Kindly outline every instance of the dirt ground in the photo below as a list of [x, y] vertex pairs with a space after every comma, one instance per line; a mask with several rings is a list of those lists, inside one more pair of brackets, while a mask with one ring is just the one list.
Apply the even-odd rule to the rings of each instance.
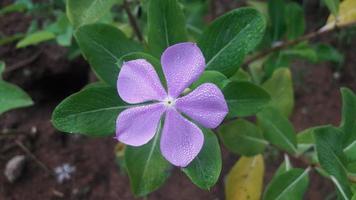
[[[56, 105], [64, 98], [83, 87], [90, 79], [89, 67], [83, 59], [79, 58], [71, 62], [66, 59], [66, 50], [51, 44], [47, 44], [21, 49], [15, 49], [14, 43], [0, 47], [0, 60], [5, 60], [9, 69], [14, 69], [4, 74], [6, 80], [19, 85], [29, 93], [35, 102], [35, 106], [8, 112], [0, 116], [0, 200], [90, 199], [95, 200], [103, 199], [108, 200], [116, 199], [125, 200], [135, 199], [130, 190], [128, 177], [120, 171], [115, 162], [114, 150], [115, 140], [111, 138], [90, 138], [83, 136], [68, 135], [57, 131], [51, 125], [51, 113]], [[339, 72], [335, 72], [335, 67], [332, 63], [312, 64], [305, 62], [297, 62], [293, 64], [293, 75], [296, 93], [295, 100], [295, 110], [291, 119], [298, 131], [313, 126], [321, 124], [339, 124], [340, 117], [341, 100], [339, 90], [340, 86], [346, 86], [356, 91], [356, 52], [351, 50], [351, 46], [355, 47], [356, 41], [348, 45], [342, 44], [330, 34], [328, 37], [315, 39], [319, 41], [326, 41], [336, 45], [339, 50], [344, 53], [346, 61]], [[183, 173], [176, 169], [165, 185], [155, 192], [149, 195], [146, 199], [159, 200], [220, 200], [224, 199], [224, 190], [223, 183], [226, 173], [238, 158], [223, 149], [223, 172], [217, 185], [209, 191], [202, 190], [193, 185]], [[77, 168], [71, 179], [61, 184], [34, 160], [28, 157], [25, 169], [19, 180], [14, 183], [9, 183], [6, 179], [3, 172], [7, 161], [15, 155], [27, 155], [14, 141], [19, 141], [27, 147], [36, 158], [52, 171], [58, 166], [67, 163]], [[0, 18], [0, 29], [2, 33], [9, 35], [27, 30], [31, 17], [20, 14], [10, 14]], [[311, 183], [305, 199], [318, 200], [324, 200], [333, 190], [332, 184], [327, 180], [319, 176], [316, 172], [311, 172]], [[281, 161], [282, 154], [271, 159], [266, 159], [266, 181], [270, 179]], [[294, 165], [303, 167], [302, 163], [292, 159]], [[310, 16], [311, 21], [318, 16]]]

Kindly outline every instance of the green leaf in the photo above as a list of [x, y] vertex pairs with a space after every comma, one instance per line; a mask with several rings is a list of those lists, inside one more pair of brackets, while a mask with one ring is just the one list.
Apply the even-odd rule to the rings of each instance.
[[263, 15], [265, 19], [268, 19], [269, 18], [268, 11], [268, 7], [267, 2], [257, 1], [259, 0], [249, 0], [246, 2], [248, 6], [252, 7], [257, 10]]
[[354, 142], [356, 139], [356, 96], [354, 92], [347, 88], [341, 88], [342, 102], [342, 118], [341, 122], [340, 127], [343, 132], [343, 140], [344, 146], [347, 146]]
[[305, 27], [304, 12], [303, 8], [297, 3], [295, 2], [291, 2], [286, 5], [286, 9], [288, 12], [288, 14], [286, 16], [287, 38], [291, 40], [291, 39], [295, 39], [303, 35], [305, 31]]
[[299, 169], [292, 169], [288, 171], [281, 174], [270, 182], [265, 191], [263, 198], [263, 200], [299, 200], [303, 199], [303, 197], [309, 183], [309, 180], [308, 173], [310, 169], [309, 168], [305, 170]]
[[234, 75], [229, 78], [232, 81], [252, 81], [252, 78], [249, 73], [244, 70], [241, 67]]
[[326, 127], [319, 128], [314, 130], [314, 135], [316, 142], [316, 149], [318, 157], [319, 162], [322, 168], [330, 175], [332, 180], [336, 186], [341, 195], [346, 199], [351, 199], [351, 191], [348, 182], [345, 165], [346, 165], [346, 158], [343, 152], [342, 143], [342, 132], [337, 128], [330, 126], [324, 126]]
[[33, 101], [32, 100], [22, 89], [15, 85], [3, 81], [1, 76], [3, 72], [5, 69], [5, 63], [2, 61], [0, 61], [0, 110], [0, 114], [1, 114], [12, 109], [24, 107], [28, 106], [33, 105]]
[[225, 192], [226, 200], [259, 200], [261, 196], [263, 185], [263, 179], [265, 171], [264, 161], [262, 155], [257, 155], [253, 157], [241, 157], [237, 163], [233, 167], [228, 174], [226, 180], [225, 188]]
[[280, 111], [283, 115], [288, 116], [290, 115], [293, 109], [294, 105], [294, 97], [292, 79], [290, 70], [287, 68], [279, 68], [273, 73], [272, 77], [265, 82], [262, 86], [271, 96], [272, 100], [270, 102], [270, 106], [275, 108]]
[[220, 126], [218, 130], [220, 138], [223, 143], [231, 152], [243, 155], [244, 156], [253, 156], [259, 154], [263, 152], [268, 142], [263, 138], [261, 130], [252, 123], [246, 120], [242, 119], [231, 121]]
[[343, 151], [345, 154], [348, 160], [348, 161], [353, 162], [355, 162], [356, 160], [356, 141], [354, 141], [354, 142], [344, 148]]
[[327, 44], [318, 44], [314, 46], [315, 51], [317, 55], [318, 61], [319, 62], [326, 61], [330, 61], [339, 64], [339, 65], [343, 63], [344, 59], [344, 55], [332, 46]]
[[52, 124], [59, 130], [65, 132], [86, 134], [90, 136], [107, 136], [113, 134], [115, 130], [115, 122], [117, 117], [120, 112], [129, 107], [119, 97], [115, 88], [99, 83], [85, 88], [82, 90], [68, 97], [59, 104], [55, 109], [52, 116]]
[[318, 55], [315, 49], [307, 43], [301, 43], [297, 45], [296, 45], [289, 49], [285, 50], [282, 52], [284, 56], [288, 57], [291, 60], [295, 60], [296, 58], [303, 59], [307, 60], [314, 63], [318, 61]]
[[204, 134], [205, 138], [204, 140], [204, 144], [201, 151], [198, 155], [186, 168], [182, 168], [182, 170], [190, 179], [194, 184], [203, 189], [209, 189], [217, 182], [220, 175], [221, 170], [222, 166], [220, 146], [217, 138], [215, 134], [211, 130], [207, 129], [203, 129]]
[[187, 41], [187, 35], [185, 27], [185, 18], [182, 10], [177, 0], [150, 0], [148, 7], [148, 45], [150, 50], [153, 55], [159, 58], [164, 50], [168, 47], [174, 44], [181, 42]]
[[0, 114], [12, 109], [30, 106], [31, 105], [33, 105], [33, 101], [31, 99], [22, 89], [15, 85], [7, 83], [7, 82], [0, 80]]
[[1, 8], [0, 11], [0, 16], [3, 15], [10, 13], [17, 12], [23, 12], [27, 10], [28, 8], [28, 6], [24, 3], [20, 2], [16, 2], [14, 3], [9, 5]]
[[245, 56], [257, 46], [262, 39], [265, 28], [265, 20], [262, 15], [252, 8], [240, 8], [232, 11], [216, 19], [203, 33], [198, 43], [205, 57], [207, 64], [207, 69], [220, 71], [228, 77], [232, 75], [237, 71]]
[[70, 21], [74, 26], [74, 27], [78, 27], [85, 24], [89, 24], [97, 22], [102, 17], [109, 12], [114, 3], [118, 3], [118, 0], [104, 0], [106, 1], [100, 0], [67, 0], [66, 3], [66, 8], [67, 16]]
[[73, 27], [70, 23], [66, 15], [64, 14], [60, 14], [55, 22], [51, 24], [47, 27], [44, 29], [47, 31], [49, 31], [55, 34], [57, 43], [62, 46], [70, 46], [72, 42], [73, 32]]
[[265, 63], [263, 63], [263, 67], [265, 72], [264, 77], [264, 79], [269, 79], [276, 70], [280, 68], [287, 68], [291, 65], [290, 64], [291, 59], [287, 56], [284, 53], [284, 51], [281, 51], [273, 53], [267, 58]]
[[165, 160], [161, 154], [159, 144], [160, 144], [160, 140], [162, 121], [161, 121], [158, 127], [154, 138], [148, 143], [140, 147], [127, 146], [125, 153], [125, 161], [129, 177], [130, 178], [131, 188], [136, 196], [144, 196], [157, 189], [164, 184], [165, 180], [170, 176], [170, 172], [171, 166], [168, 161]]
[[271, 108], [265, 108], [262, 112], [258, 113], [257, 116], [258, 122], [264, 133], [265, 138], [273, 144], [278, 147], [291, 153], [296, 153], [297, 151], [296, 146], [297, 148], [297, 141], [295, 132], [293, 126], [289, 120], [284, 116], [276, 110]]
[[1, 61], [0, 62], [0, 80], [2, 77], [1, 76], [5, 69], [5, 62]]
[[272, 37], [273, 41], [276, 41], [281, 40], [286, 30], [286, 24], [285, 20], [286, 16], [286, 7], [285, 0], [268, 0], [268, 9], [271, 22]]
[[[298, 155], [304, 154], [305, 153], [313, 147], [315, 146], [314, 131], [314, 130], [324, 126], [316, 126], [304, 130], [301, 132], [297, 134], [298, 151]], [[316, 154], [315, 151], [312, 152], [312, 156], [315, 156], [316, 158]]]
[[24, 38], [19, 41], [16, 46], [16, 48], [23, 48], [31, 45], [35, 45], [42, 42], [47, 41], [54, 39], [55, 39], [56, 36], [52, 32], [48, 31], [38, 31], [33, 33], [32, 33], [28, 35]]
[[204, 71], [204, 73], [200, 76], [198, 80], [193, 83], [190, 88], [193, 90], [199, 86], [204, 83], [212, 83], [219, 87], [221, 89], [223, 89], [228, 82], [228, 80], [225, 75], [217, 71]]
[[268, 104], [270, 100], [270, 96], [265, 90], [258, 86], [252, 83], [248, 82], [231, 82], [226, 86], [224, 87], [223, 92], [229, 108], [229, 118], [239, 116], [241, 117], [246, 116], [250, 116], [255, 114]]
[[340, 0], [322, 0], [326, 6], [327, 6], [331, 13], [335, 16], [337, 16], [339, 12], [339, 8]]
[[88, 61], [92, 68], [99, 78], [115, 88], [116, 86], [117, 78], [119, 71], [119, 66], [120, 58], [125, 55], [129, 53], [142, 50], [142, 47], [138, 44], [130, 40], [118, 29], [112, 26], [103, 24], [91, 24], [82, 26], [75, 32], [75, 36], [78, 42], [80, 48], [84, 56]]

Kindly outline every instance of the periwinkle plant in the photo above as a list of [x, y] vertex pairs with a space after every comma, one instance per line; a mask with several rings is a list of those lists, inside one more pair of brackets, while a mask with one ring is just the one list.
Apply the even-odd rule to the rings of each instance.
[[[148, 0], [143, 9], [143, 16], [147, 16], [147, 22], [134, 18], [125, 0], [125, 7], [138, 40], [132, 35], [126, 35], [105, 17], [105, 13], [109, 12], [115, 1], [67, 0], [67, 15], [75, 30], [74, 35], [82, 53], [99, 79], [98, 83], [93, 83], [67, 98], [57, 106], [53, 114], [53, 123], [56, 128], [64, 132], [84, 134], [91, 136], [112, 136], [116, 132], [115, 138], [126, 145], [121, 165], [130, 178], [131, 187], [134, 194], [138, 196], [145, 196], [162, 186], [169, 176], [173, 166], [178, 166], [199, 188], [208, 189], [215, 185], [219, 178], [222, 166], [221, 152], [217, 134], [228, 150], [242, 157], [232, 169], [226, 180], [226, 199], [260, 199], [263, 193], [263, 199], [269, 200], [284, 199], [302, 199], [309, 182], [308, 174], [311, 168], [301, 169], [294, 168], [287, 158], [263, 192], [264, 163], [263, 155], [268, 145], [298, 159], [302, 157], [308, 166], [322, 169], [337, 186], [338, 195], [345, 199], [350, 199], [352, 195], [349, 179], [354, 168], [356, 160], [353, 154], [356, 148], [354, 128], [356, 119], [356, 95], [348, 89], [342, 89], [343, 103], [343, 120], [339, 127], [327, 126], [310, 128], [297, 135], [288, 118], [294, 106], [292, 76], [288, 66], [292, 57], [303, 48], [309, 51], [313, 48], [304, 43], [289, 46], [273, 47], [271, 53], [264, 51], [259, 54], [255, 47], [266, 48], [285, 38], [297, 40], [290, 44], [297, 44], [305, 30], [303, 16], [295, 18], [296, 23], [290, 23], [290, 17], [300, 16], [302, 8], [297, 4], [289, 2], [285, 5], [272, 0], [268, 3], [271, 22], [253, 8], [242, 8], [233, 10], [216, 19], [204, 29], [201, 34], [190, 34], [185, 28], [193, 25], [186, 23], [181, 4], [176, 0]], [[274, 6], [287, 6], [295, 14], [277, 18], [289, 20], [282, 23], [281, 28], [275, 23]], [[334, 55], [332, 48], [326, 45], [315, 48]], [[256, 60], [244, 59], [252, 51]], [[141, 30], [147, 26], [147, 35], [142, 36]], [[319, 157], [317, 166], [311, 158]], [[330, 57], [323, 55], [312, 60]], [[287, 47], [292, 51], [282, 52]], [[277, 61], [284, 60], [283, 65]]]

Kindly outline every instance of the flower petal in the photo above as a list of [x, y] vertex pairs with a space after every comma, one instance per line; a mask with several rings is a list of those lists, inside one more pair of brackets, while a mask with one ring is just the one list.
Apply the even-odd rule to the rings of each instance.
[[125, 144], [135, 146], [140, 146], [147, 143], [152, 139], [156, 132], [157, 127], [161, 118], [161, 117], [165, 110], [165, 106], [160, 103], [156, 103], [158, 104], [153, 104], [135, 107], [127, 109], [120, 113], [117, 119], [116, 124], [116, 139]]
[[183, 167], [187, 166], [198, 154], [203, 146], [204, 138], [202, 131], [194, 124], [186, 119], [174, 109], [167, 110], [163, 129], [161, 138], [160, 147], [163, 156], [170, 162], [174, 165], [178, 166]]
[[178, 110], [202, 125], [208, 128], [216, 128], [224, 119], [228, 112], [228, 107], [223, 95], [220, 89], [215, 85], [211, 83], [206, 83], [201, 85], [193, 91], [187, 95], [176, 100], [176, 106], [177, 110]]
[[203, 72], [205, 68], [205, 60], [203, 55], [201, 51], [198, 46], [194, 43], [186, 42], [188, 43], [180, 43], [167, 48], [163, 53], [161, 58], [161, 62], [165, 76], [167, 81], [168, 91], [169, 96], [175, 98], [179, 96], [183, 91], [185, 89], [191, 85], [194, 81], [198, 79]]
[[143, 59], [138, 59], [136, 60], [128, 61], [123, 64], [118, 76], [117, 87], [119, 95], [125, 102], [133, 104], [136, 103], [141, 103], [146, 101], [159, 100], [163, 100], [167, 96], [165, 90], [161, 84], [160, 80], [156, 72], [153, 67], [150, 63]]

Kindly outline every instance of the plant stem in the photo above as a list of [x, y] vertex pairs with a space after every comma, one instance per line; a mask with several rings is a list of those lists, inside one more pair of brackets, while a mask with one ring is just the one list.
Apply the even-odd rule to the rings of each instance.
[[33, 154], [31, 152], [23, 143], [17, 140], [15, 142], [17, 146], [18, 146], [32, 159], [47, 173], [51, 175], [52, 175], [51, 170], [42, 162]]
[[263, 50], [260, 52], [254, 55], [253, 55], [249, 58], [243, 63], [242, 67], [246, 67], [251, 63], [261, 58], [262, 58], [271, 53], [284, 49], [297, 44], [301, 42], [306, 41], [331, 32], [345, 28], [352, 27], [350, 26], [356, 25], [356, 23], [351, 23], [347, 24], [339, 26], [335, 26], [334, 28], [325, 30], [320, 30], [312, 32], [300, 37], [293, 40], [287, 41], [268, 49]]
[[128, 16], [129, 20], [130, 23], [139, 41], [143, 42], [143, 36], [140, 30], [137, 22], [135, 18], [130, 9], [130, 8], [129, 4], [127, 0], [123, 0], [123, 6]]

